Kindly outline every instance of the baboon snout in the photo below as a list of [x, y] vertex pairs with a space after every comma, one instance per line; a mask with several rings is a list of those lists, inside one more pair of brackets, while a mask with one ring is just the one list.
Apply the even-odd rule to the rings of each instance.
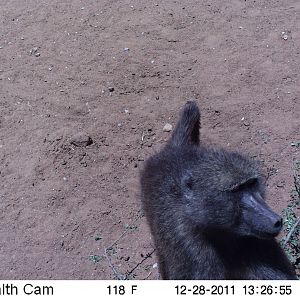
[[269, 237], [273, 237], [278, 235], [282, 228], [282, 218], [274, 212], [272, 210], [263, 200], [259, 193], [253, 194], [245, 193], [242, 198], [242, 204], [244, 208], [245, 218], [245, 222], [249, 225], [255, 235], [257, 233], [258, 236], [267, 238]]
[[271, 210], [268, 206], [263, 205], [263, 207], [260, 213], [261, 217], [261, 219], [262, 231], [273, 236], [274, 236], [278, 235], [282, 228], [282, 218]]
[[270, 220], [271, 222], [271, 227], [270, 225], [271, 231], [272, 231], [277, 235], [281, 231], [282, 227], [282, 218], [276, 214], [272, 213], [274, 214], [274, 217]]

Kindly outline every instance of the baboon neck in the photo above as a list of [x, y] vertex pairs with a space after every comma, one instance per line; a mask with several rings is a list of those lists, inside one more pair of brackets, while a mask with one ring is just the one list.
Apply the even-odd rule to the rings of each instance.
[[203, 235], [206, 241], [212, 245], [218, 248], [223, 249], [229, 248], [234, 249], [237, 243], [238, 238], [235, 234], [222, 229], [216, 228], [209, 228], [203, 231]]

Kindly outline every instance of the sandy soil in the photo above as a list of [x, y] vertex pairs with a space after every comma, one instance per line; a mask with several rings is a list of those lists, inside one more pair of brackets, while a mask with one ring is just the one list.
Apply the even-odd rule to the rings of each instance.
[[299, 144], [290, 145], [300, 139], [300, 52], [300, 3], [296, 0], [248, 0], [212, 1], [92, 0], [88, 1], [72, 0], [6, 0], [0, 4], [0, 213], [0, 279], [111, 279], [126, 274], [132, 279], [157, 278], [156, 257], [152, 254], [153, 246], [145, 219], [142, 215], [139, 196], [138, 175], [144, 160], [163, 146], [170, 133], [162, 131], [166, 122], [174, 125], [179, 111], [186, 100], [197, 99], [202, 112], [202, 136], [205, 142], [235, 149], [248, 153], [263, 162], [265, 171], [272, 175], [268, 181], [268, 202], [279, 213], [288, 204], [293, 184], [294, 162], [300, 159]]

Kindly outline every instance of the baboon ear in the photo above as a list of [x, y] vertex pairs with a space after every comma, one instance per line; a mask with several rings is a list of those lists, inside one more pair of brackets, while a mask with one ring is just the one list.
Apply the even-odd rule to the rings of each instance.
[[178, 122], [175, 128], [169, 143], [174, 146], [195, 145], [199, 145], [199, 140], [200, 118], [200, 112], [196, 102], [192, 101], [188, 101], [185, 105], [182, 111]]

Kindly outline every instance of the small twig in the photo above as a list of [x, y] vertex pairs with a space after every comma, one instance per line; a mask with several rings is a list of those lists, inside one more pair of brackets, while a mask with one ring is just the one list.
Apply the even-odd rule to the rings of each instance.
[[288, 242], [295, 231], [297, 227], [300, 223], [300, 218], [298, 218], [298, 219], [289, 232], [283, 244], [283, 247], [285, 247]]
[[[114, 266], [110, 258], [108, 252], [107, 254], [108, 249], [112, 249], [114, 245], [118, 243], [125, 235], [130, 229], [130, 226], [128, 226], [118, 238], [109, 246], [104, 249], [104, 255], [107, 260], [110, 267], [112, 269], [115, 276], [118, 280], [125, 280], [127, 276], [118, 272], [116, 268]], [[134, 219], [132, 223], [134, 224], [136, 221], [142, 217], [142, 214], [138, 214], [138, 216]]]
[[144, 141], [144, 137], [145, 137], [144, 131], [143, 131], [141, 139], [142, 143]]
[[105, 253], [104, 255], [108, 262], [110, 267], [113, 271], [115, 277], [119, 280], [125, 280], [126, 278], [126, 276], [117, 271], [117, 270], [112, 263], [110, 258], [107, 253], [107, 249], [106, 247], [104, 251]]
[[[123, 232], [110, 246], [106, 247], [106, 250], [113, 247], [131, 228], [131, 226], [128, 226]], [[133, 224], [139, 219], [142, 217], [142, 214], [138, 214], [138, 216], [133, 220], [132, 224]]]
[[150, 276], [152, 273], [152, 271], [150, 271], [148, 275], [144, 278], [143, 279], [143, 280], [147, 280]]
[[299, 198], [300, 200], [300, 180], [299, 180], [297, 175], [295, 173], [294, 176], [294, 182], [295, 188]]
[[156, 249], [153, 249], [150, 253], [146, 253], [148, 254], [138, 263], [127, 273], [126, 277], [128, 278], [130, 274], [131, 275], [134, 271], [135, 269], [136, 271], [137, 267], [138, 267], [146, 260], [150, 257], [151, 257], [153, 253], [154, 253]]

